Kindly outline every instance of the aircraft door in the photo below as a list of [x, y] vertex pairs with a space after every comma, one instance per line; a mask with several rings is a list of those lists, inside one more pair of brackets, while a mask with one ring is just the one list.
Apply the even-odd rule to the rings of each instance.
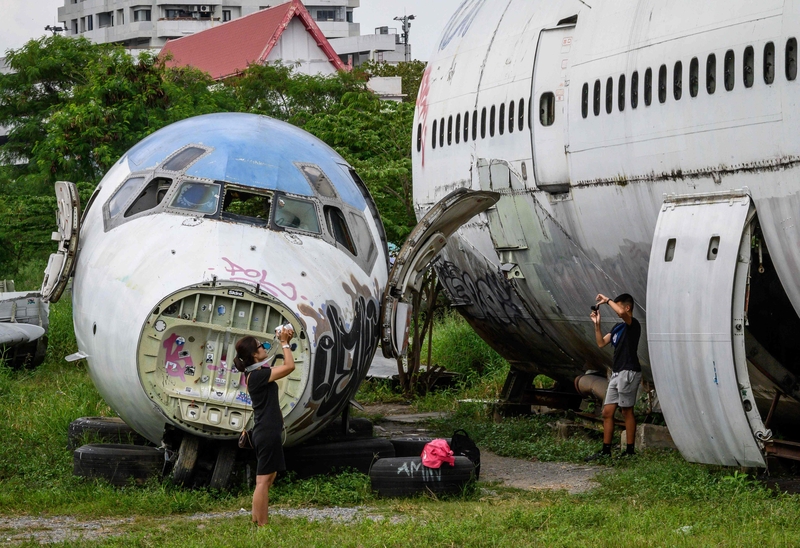
[[57, 214], [58, 231], [52, 234], [52, 239], [59, 242], [58, 251], [50, 256], [41, 289], [42, 299], [46, 302], [57, 302], [60, 298], [74, 269], [78, 248], [78, 241], [80, 229], [80, 210], [79, 195], [75, 183], [59, 181], [55, 183], [55, 189], [58, 209]]
[[496, 204], [500, 197], [498, 193], [487, 191], [474, 191], [462, 188], [450, 193], [434, 205], [419, 222], [410, 234], [398, 254], [389, 276], [381, 307], [381, 340], [382, 352], [386, 358], [395, 358], [405, 354], [408, 331], [412, 314], [411, 306], [408, 302], [409, 294], [420, 291], [426, 269], [446, 244], [448, 238], [464, 223], [479, 213]]
[[761, 421], [750, 384], [745, 351], [745, 303], [750, 264], [751, 226], [755, 212], [746, 190], [703, 195], [668, 196], [663, 203], [657, 222], [649, 264], [647, 291], [647, 335], [652, 373], [667, 426], [682, 454], [688, 461], [733, 466], [765, 466], [761, 443], [772, 436]]
[[532, 132], [535, 178], [537, 187], [550, 192], [558, 193], [568, 191], [570, 179], [567, 158], [567, 106], [568, 100], [567, 71], [575, 26], [564, 26], [552, 29], [541, 30], [535, 59], [531, 103], [529, 113]]

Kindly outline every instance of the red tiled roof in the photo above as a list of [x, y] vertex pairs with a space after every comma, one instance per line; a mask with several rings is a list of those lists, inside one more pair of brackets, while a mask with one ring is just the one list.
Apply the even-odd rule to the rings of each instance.
[[169, 40], [160, 53], [161, 58], [171, 53], [172, 57], [166, 64], [171, 67], [192, 66], [210, 74], [213, 79], [218, 80], [231, 76], [246, 69], [250, 63], [264, 63], [287, 27], [294, 17], [298, 17], [337, 70], [342, 70], [346, 68], [318, 27], [300, 0], [292, 1], [230, 21], [192, 35], [173, 40]]

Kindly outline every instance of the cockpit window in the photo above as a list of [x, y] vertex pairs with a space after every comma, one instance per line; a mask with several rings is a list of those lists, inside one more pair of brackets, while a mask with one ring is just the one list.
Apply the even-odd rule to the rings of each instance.
[[297, 166], [315, 190], [322, 196], [329, 198], [336, 198], [337, 196], [336, 192], [327, 176], [325, 174], [319, 167], [311, 165], [301, 165], [303, 164]]
[[154, 208], [160, 204], [172, 184], [172, 179], [159, 177], [150, 181], [134, 202], [125, 213], [124, 217], [127, 218], [137, 214]]
[[282, 196], [276, 199], [275, 218], [275, 223], [279, 226], [286, 228], [292, 228], [315, 233], [321, 232], [316, 209], [313, 203], [309, 201]]
[[372, 264], [377, 255], [377, 251], [373, 237], [365, 218], [361, 215], [351, 211], [348, 215], [350, 223], [348, 224], [354, 229], [352, 233], [361, 257], [365, 260], [367, 264]]
[[170, 205], [174, 208], [193, 211], [203, 214], [212, 214], [216, 212], [219, 200], [220, 192], [220, 187], [218, 184], [187, 181], [181, 184]]
[[348, 250], [352, 255], [357, 255], [357, 251], [354, 244], [343, 213], [340, 209], [332, 206], [324, 206], [324, 212], [325, 218], [329, 231], [337, 242]]
[[240, 188], [235, 186], [226, 185], [221, 217], [250, 223], [259, 225], [266, 226], [268, 222], [271, 202], [271, 195], [268, 193], [262, 193], [249, 189]]
[[120, 213], [123, 207], [134, 193], [141, 185], [145, 179], [144, 177], [132, 177], [123, 183], [110, 200], [108, 205], [109, 211], [109, 217], [114, 217]]
[[195, 160], [206, 152], [204, 149], [196, 147], [188, 147], [178, 153], [164, 164], [163, 169], [170, 171], [182, 171]]

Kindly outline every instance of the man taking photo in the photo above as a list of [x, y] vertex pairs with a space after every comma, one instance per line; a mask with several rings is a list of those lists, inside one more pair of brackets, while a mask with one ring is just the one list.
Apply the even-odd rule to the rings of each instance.
[[[610, 457], [614, 425], [614, 415], [618, 406], [621, 410], [625, 423], [627, 442], [626, 455], [633, 455], [636, 429], [634, 406], [642, 375], [637, 353], [641, 330], [641, 326], [637, 319], [633, 317], [634, 299], [630, 294], [625, 293], [612, 300], [599, 293], [596, 298], [597, 305], [591, 315], [595, 330], [596, 342], [601, 349], [611, 343], [614, 348], [612, 375], [608, 387], [602, 412], [604, 431], [604, 441], [602, 451], [584, 459], [590, 461]], [[610, 333], [603, 335], [601, 331], [601, 322], [600, 305], [608, 304], [622, 321], [614, 326]]]

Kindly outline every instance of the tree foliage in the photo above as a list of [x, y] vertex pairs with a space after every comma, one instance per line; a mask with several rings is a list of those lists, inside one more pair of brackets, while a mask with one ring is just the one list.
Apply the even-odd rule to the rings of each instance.
[[382, 102], [365, 88], [368, 75], [402, 75], [411, 79], [410, 86], [418, 86], [423, 64], [394, 69], [380, 65], [327, 77], [297, 74], [292, 66], [280, 64], [253, 65], [237, 77], [218, 84], [197, 70], [168, 68], [162, 59], [148, 53], [133, 57], [118, 46], [93, 44], [84, 39], [53, 36], [30, 41], [18, 50], [7, 52], [11, 74], [0, 75], [0, 124], [9, 127], [8, 141], [0, 149], [0, 215], [5, 226], [0, 230], [0, 274], [13, 274], [25, 256], [46, 256], [55, 212], [55, 201], [51, 199], [53, 181], [66, 180], [82, 183], [81, 189], [88, 192], [129, 148], [159, 128], [188, 117], [215, 112], [250, 112], [278, 118], [308, 130], [332, 146], [353, 165], [372, 192], [391, 240], [400, 244], [415, 223], [411, 193], [411, 127], [413, 119], [413, 101], [399, 104]]
[[415, 105], [422, 78], [426, 65], [423, 61], [416, 60], [408, 62], [402, 62], [395, 65], [384, 62], [378, 62], [370, 61], [361, 65], [358, 70], [362, 72], [368, 77], [376, 76], [381, 77], [402, 77], [402, 93], [406, 95], [404, 101]]

